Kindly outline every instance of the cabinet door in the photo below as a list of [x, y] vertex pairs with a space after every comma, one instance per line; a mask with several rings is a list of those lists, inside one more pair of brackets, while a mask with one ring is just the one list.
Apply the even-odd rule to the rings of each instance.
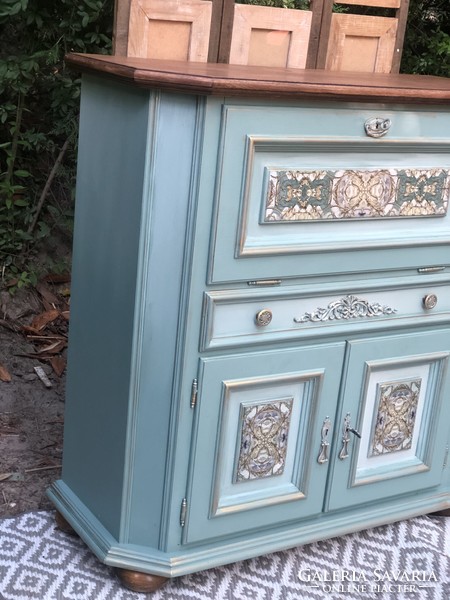
[[191, 484], [188, 496], [188, 515], [184, 533], [184, 542], [193, 542], [304, 518], [321, 512], [328, 468], [327, 453], [338, 394], [344, 349], [343, 342], [306, 348], [202, 359], [200, 365], [199, 392], [191, 462]]
[[[411, 493], [439, 486], [445, 459], [448, 428], [449, 375], [447, 371], [450, 345], [450, 330], [427, 332], [353, 341], [349, 345], [349, 354], [340, 423], [336, 422], [335, 459], [328, 509], [338, 509], [365, 502], [378, 502], [393, 496]], [[360, 440], [352, 431], [345, 431], [348, 426], [360, 433]]]

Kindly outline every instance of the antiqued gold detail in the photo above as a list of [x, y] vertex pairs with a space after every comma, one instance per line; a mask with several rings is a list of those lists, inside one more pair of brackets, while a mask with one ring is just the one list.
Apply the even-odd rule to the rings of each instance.
[[412, 445], [415, 422], [422, 380], [418, 378], [400, 382], [379, 384], [377, 391], [376, 412], [369, 456], [376, 456], [410, 449]]

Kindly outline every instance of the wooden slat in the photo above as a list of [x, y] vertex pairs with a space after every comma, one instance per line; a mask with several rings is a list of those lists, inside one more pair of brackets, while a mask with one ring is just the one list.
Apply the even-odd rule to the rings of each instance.
[[229, 62], [233, 64], [244, 64], [283, 67], [304, 68], [306, 64], [311, 25], [312, 12], [308, 11], [297, 10], [251, 5], [236, 4]]
[[312, 12], [311, 29], [308, 50], [308, 54], [306, 62], [306, 68], [316, 68], [319, 46], [324, 4], [324, 0], [311, 0], [310, 7]]
[[450, 105], [450, 79], [430, 76], [356, 73], [334, 71], [257, 67], [223, 64], [149, 60], [136, 58], [98, 55], [71, 54], [66, 57], [68, 65], [82, 72], [93, 73], [141, 88], [154, 88], [185, 93], [222, 96], [275, 98], [284, 99], [317, 98], [321, 100], [336, 99], [347, 101], [380, 101]]
[[221, 32], [223, 5], [224, 0], [212, 0], [212, 8], [211, 23], [208, 56], [208, 62], [218, 62], [218, 58]]
[[130, 8], [131, 0], [115, 0], [114, 19], [112, 44], [113, 48], [112, 49], [113, 54], [125, 56], [127, 55]]
[[234, 18], [234, 0], [212, 0], [213, 4], [212, 11], [210, 40], [208, 58], [208, 62], [213, 62], [228, 63], [229, 59]]
[[317, 49], [316, 68], [321, 69], [325, 68], [331, 24], [334, 0], [323, 0], [322, 13], [322, 17], [320, 33], [320, 37]]
[[400, 7], [402, 0], [335, 0], [335, 4], [350, 5], [356, 5], [368, 7], [392, 8], [396, 9]]
[[396, 38], [394, 55], [393, 58], [391, 72], [394, 73], [399, 73], [404, 43], [404, 39], [406, 30], [407, 22], [410, 0], [402, 0], [400, 8], [396, 11], [396, 16], [398, 20], [397, 34]]

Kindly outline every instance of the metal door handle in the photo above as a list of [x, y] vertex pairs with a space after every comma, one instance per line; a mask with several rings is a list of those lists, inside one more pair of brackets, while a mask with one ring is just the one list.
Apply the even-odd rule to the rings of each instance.
[[361, 435], [358, 431], [351, 427], [351, 417], [350, 413], [347, 413], [344, 419], [343, 431], [342, 444], [342, 448], [339, 454], [339, 459], [343, 460], [349, 457], [348, 451], [348, 447], [350, 442], [350, 438], [349, 433], [352, 433], [361, 439]]
[[329, 461], [328, 455], [328, 451], [330, 444], [328, 440], [328, 435], [331, 429], [332, 424], [330, 418], [326, 417], [323, 423], [321, 431], [321, 446], [319, 455], [316, 461], [320, 464], [323, 464]]

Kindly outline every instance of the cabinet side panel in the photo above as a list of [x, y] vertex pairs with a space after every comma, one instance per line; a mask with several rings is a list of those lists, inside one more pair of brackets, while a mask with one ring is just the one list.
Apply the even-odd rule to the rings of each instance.
[[63, 480], [116, 538], [119, 534], [130, 376], [130, 361], [132, 342], [143, 179], [148, 118], [148, 94], [107, 82], [103, 82], [86, 77], [83, 82], [77, 184], [76, 219], [74, 237], [73, 277], [64, 452]]
[[147, 168], [142, 226], [140, 297], [137, 302], [140, 310], [136, 317], [137, 328], [135, 391], [130, 410], [129, 448], [133, 450], [127, 465], [128, 482], [125, 486], [123, 539], [131, 543], [157, 546], [159, 542], [164, 500], [170, 504], [170, 498], [165, 497], [165, 483], [172, 475], [165, 468], [171, 464], [171, 451], [170, 438], [175, 439], [176, 423], [170, 424], [171, 412], [179, 401], [179, 384], [177, 373], [181, 368], [185, 320], [185, 292], [190, 276], [190, 247], [188, 238], [196, 199], [197, 177], [197, 155], [202, 136], [203, 103], [194, 96], [160, 94], [155, 113], [152, 146], [152, 159]]

